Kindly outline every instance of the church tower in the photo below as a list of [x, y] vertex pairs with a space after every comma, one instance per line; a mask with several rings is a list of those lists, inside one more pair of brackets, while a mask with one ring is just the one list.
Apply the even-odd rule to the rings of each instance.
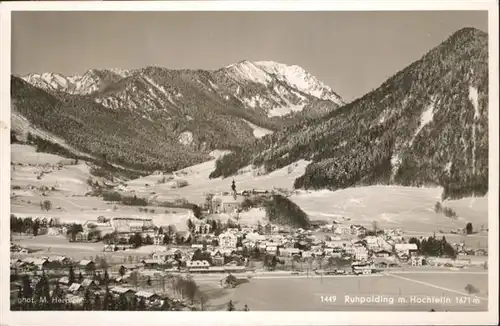
[[233, 179], [231, 187], [234, 198], [235, 200], [237, 196], [236, 187], [235, 180]]

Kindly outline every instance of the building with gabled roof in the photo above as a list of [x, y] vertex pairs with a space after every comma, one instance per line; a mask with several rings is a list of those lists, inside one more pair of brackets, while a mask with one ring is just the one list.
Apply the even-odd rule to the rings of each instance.
[[74, 293], [78, 292], [79, 291], [83, 290], [83, 288], [81, 284], [77, 283], [72, 283], [68, 289], [69, 292]]
[[200, 269], [200, 270], [204, 269], [208, 269], [210, 266], [209, 262], [205, 260], [191, 260], [186, 262], [186, 267], [191, 270], [191, 269], [196, 270]]
[[243, 201], [245, 197], [239, 196], [221, 195], [223, 196], [215, 196], [211, 199], [210, 204], [209, 211], [216, 214], [225, 213], [232, 213], [240, 209]]
[[58, 283], [61, 284], [65, 285], [69, 285], [69, 277], [65, 276], [60, 278], [59, 277]]
[[156, 294], [151, 292], [143, 291], [139, 291], [135, 293], [135, 296], [139, 298], [142, 298], [149, 302], [154, 301], [159, 299], [159, 296]]
[[94, 280], [90, 279], [86, 278], [88, 279], [84, 279], [81, 284], [84, 288], [90, 288], [97, 287], [97, 285]]
[[136, 292], [132, 289], [119, 286], [118, 286], [110, 289], [110, 292], [114, 294], [121, 295], [121, 294], [130, 295], [134, 295], [135, 293]]
[[413, 252], [419, 251], [418, 250], [418, 248], [416, 244], [414, 243], [398, 243], [400, 244], [395, 244], [394, 248], [398, 255], [409, 255]]

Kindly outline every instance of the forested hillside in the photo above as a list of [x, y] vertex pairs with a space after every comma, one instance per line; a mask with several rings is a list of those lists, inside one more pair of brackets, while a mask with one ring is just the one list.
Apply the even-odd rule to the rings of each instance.
[[137, 118], [132, 112], [111, 110], [82, 96], [71, 96], [64, 94], [54, 95], [30, 85], [19, 78], [11, 77], [12, 99], [12, 110], [21, 114], [38, 127], [64, 139], [71, 145], [81, 151], [127, 167], [142, 169], [175, 169], [180, 166], [195, 164], [207, 159], [194, 150], [190, 152], [182, 148], [182, 155], [174, 135], [169, 132], [169, 127], [157, 122]]
[[326, 115], [323, 119], [309, 122], [303, 125], [297, 124], [263, 138], [249, 149], [225, 156], [218, 161], [212, 176], [228, 176], [247, 164], [265, 167], [268, 172], [285, 166], [300, 159], [305, 159], [313, 161], [307, 168], [305, 174], [295, 181], [295, 188], [314, 189], [326, 188], [332, 190], [362, 185], [377, 184], [397, 184], [410, 186], [439, 185], [444, 187], [443, 198], [486, 194], [488, 185], [488, 35], [471, 27], [459, 31], [415, 62], [390, 78], [377, 89], [354, 101]]
[[214, 71], [196, 70], [174, 70], [158, 67], [150, 67], [132, 70], [91, 70], [81, 76], [66, 77], [53, 73], [33, 74], [20, 78], [11, 76], [12, 111], [33, 125], [58, 137], [80, 151], [129, 168], [146, 171], [159, 170], [172, 171], [208, 160], [211, 150], [238, 150], [253, 146], [255, 140], [268, 133], [327, 114], [343, 104], [342, 100], [328, 87], [299, 67], [270, 62], [255, 63], [244, 61]]

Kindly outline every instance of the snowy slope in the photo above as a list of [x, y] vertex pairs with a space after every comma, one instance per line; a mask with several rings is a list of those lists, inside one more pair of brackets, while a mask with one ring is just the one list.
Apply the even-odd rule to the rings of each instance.
[[287, 83], [287, 84], [296, 88], [302, 92], [316, 97], [321, 99], [333, 101], [339, 105], [343, 105], [344, 103], [340, 97], [329, 87], [300, 67], [296, 65], [289, 66], [284, 64], [271, 61], [258, 61], [253, 64], [269, 74], [274, 74], [278, 79]]
[[35, 73], [20, 77], [25, 81], [37, 87], [50, 91], [56, 91], [65, 92], [71, 94], [85, 95], [93, 93], [97, 91], [107, 82], [116, 80], [127, 77], [133, 72], [131, 71], [116, 69], [101, 70], [91, 69], [82, 75], [64, 76], [58, 73], [47, 72], [39, 74]]

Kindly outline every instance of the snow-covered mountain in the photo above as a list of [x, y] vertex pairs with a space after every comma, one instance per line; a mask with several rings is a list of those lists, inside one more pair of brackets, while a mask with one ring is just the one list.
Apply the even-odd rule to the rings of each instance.
[[[299, 160], [311, 161], [304, 174], [295, 181], [295, 188], [312, 189], [335, 189], [372, 184], [398, 184], [406, 186], [440, 185], [444, 188], [443, 197], [448, 198], [458, 198], [466, 196], [483, 196], [488, 190], [488, 34], [473, 28], [465, 28], [458, 31], [422, 57], [387, 80], [380, 87], [343, 107], [318, 119], [275, 132], [262, 141], [257, 141], [252, 151], [242, 151], [224, 156], [211, 176], [215, 177], [235, 175], [239, 169], [251, 164], [256, 167], [263, 167], [269, 172], [282, 168]], [[247, 64], [244, 69], [234, 69], [240, 74], [257, 78], [263, 83], [269, 80], [266, 74], [253, 75], [261, 70]], [[282, 71], [279, 76], [288, 75]]]
[[[172, 70], [156, 67], [130, 70], [108, 69], [93, 69], [80, 76], [76, 75], [67, 77], [57, 73], [30, 74], [21, 78], [29, 83], [50, 92], [63, 92], [74, 95], [94, 95], [96, 102], [110, 108], [119, 109], [126, 108], [136, 110], [141, 107], [147, 107], [148, 112], [167, 110], [169, 106], [182, 107], [193, 101], [190, 97], [200, 97], [200, 91], [212, 93], [211, 97], [216, 96], [228, 106], [242, 107], [263, 113], [268, 117], [285, 116], [295, 112], [303, 111], [309, 104], [320, 101], [334, 108], [344, 104], [341, 98], [330, 88], [299, 66], [292, 66], [270, 61], [261, 61], [255, 62], [243, 61], [214, 71], [192, 70]], [[146, 118], [149, 114], [143, 114]]]
[[344, 104], [340, 96], [334, 92], [331, 88], [310, 74], [302, 68], [296, 65], [291, 66], [271, 61], [259, 61], [253, 62], [247, 61], [243, 61], [239, 63], [227, 66], [226, 69], [230, 71], [240, 78], [244, 78], [253, 81], [265, 83], [270, 83], [275, 78], [304, 93], [325, 100], [330, 100], [340, 105]]
[[342, 99], [327, 86], [301, 68], [268, 61], [254, 62], [243, 61], [236, 64], [214, 70], [175, 70], [157, 67], [128, 70], [108, 69], [91, 69], [81, 76], [66, 77], [56, 73], [33, 74], [20, 78], [13, 76], [11, 81], [13, 112], [26, 119], [32, 125], [62, 139], [74, 148], [97, 157], [104, 155], [109, 162], [123, 164], [136, 169], [177, 169], [201, 162], [214, 150], [233, 150], [247, 148], [256, 140], [286, 127], [316, 119], [333, 111], [343, 104]]
[[64, 92], [75, 95], [87, 95], [98, 91], [103, 84], [119, 80], [119, 79], [127, 77], [130, 73], [129, 71], [116, 69], [102, 70], [92, 69], [82, 75], [64, 76], [62, 74], [51, 72], [47, 72], [39, 74], [36, 73], [27, 75], [21, 78], [34, 86], [41, 88], [48, 91], [53, 91]]

